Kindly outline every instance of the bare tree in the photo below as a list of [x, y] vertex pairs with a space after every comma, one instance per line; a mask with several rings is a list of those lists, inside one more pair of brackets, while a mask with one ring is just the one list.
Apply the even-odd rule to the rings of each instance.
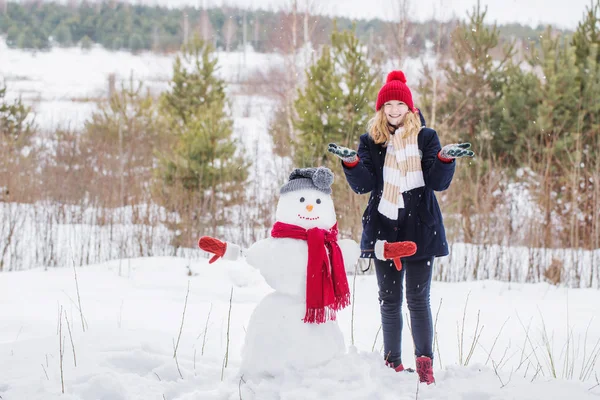
[[188, 14], [184, 10], [182, 23], [183, 33], [183, 44], [187, 44], [189, 39], [189, 18]]
[[200, 15], [199, 28], [199, 34], [202, 40], [206, 42], [210, 42], [213, 34], [213, 27], [210, 21], [206, 5], [204, 0], [202, 10]]
[[392, 26], [393, 32], [395, 56], [393, 58], [397, 59], [398, 67], [402, 68], [406, 54], [406, 47], [407, 31], [409, 22], [410, 0], [396, 0], [396, 2], [392, 3], [396, 16], [396, 21]]
[[227, 52], [231, 51], [232, 44], [235, 38], [237, 30], [237, 23], [233, 15], [229, 15], [224, 25], [223, 30], [224, 30], [223, 34], [225, 43], [225, 51]]
[[12, 270], [16, 268], [11, 261], [18, 254], [12, 254], [11, 247], [16, 247], [18, 240], [16, 233], [20, 230], [25, 221], [26, 215], [26, 210], [18, 204], [14, 203], [0, 203], [0, 216], [3, 222], [0, 228], [0, 272], [4, 271], [5, 261], [8, 260], [9, 270]]
[[[600, 274], [600, 264], [596, 257], [598, 251], [594, 249], [600, 249], [600, 185], [597, 183], [600, 182], [600, 162], [596, 156], [593, 161], [594, 167], [591, 178], [595, 183], [593, 187], [592, 202], [591, 201], [592, 218], [591, 231], [589, 247], [593, 250], [592, 267], [590, 274], [590, 282], [593, 282], [593, 278], [594, 272], [596, 272], [596, 282]], [[596, 271], [593, 271], [595, 267]]]
[[155, 52], [159, 52], [160, 46], [160, 37], [159, 35], [158, 26], [153, 26], [152, 35], [152, 51]]
[[[286, 64], [292, 66], [286, 70], [291, 71], [291, 73], [287, 80], [290, 84], [284, 94], [285, 100], [285, 113], [289, 136], [292, 141], [295, 141], [296, 137], [293, 125], [293, 104], [298, 87], [303, 83], [304, 74], [298, 71], [305, 71], [310, 62], [307, 52], [311, 51], [311, 36], [317, 23], [318, 19], [315, 20], [312, 29], [309, 26], [309, 19], [315, 3], [311, 0], [306, 0], [303, 21], [303, 37], [304, 41], [303, 46], [302, 57], [299, 61], [298, 54], [298, 27], [297, 23], [298, 11], [298, 0], [292, 0], [291, 8], [292, 12], [292, 24], [291, 28], [292, 42], [289, 48]], [[293, 156], [293, 148], [291, 154]]]
[[242, 26], [242, 43], [244, 58], [243, 63], [244, 67], [246, 66], [247, 40], [247, 24], [248, 26], [247, 19], [247, 15], [246, 10], [243, 11]]
[[253, 22], [254, 27], [253, 36], [253, 46], [256, 48], [258, 45], [259, 40], [260, 36], [260, 27], [261, 25], [259, 20], [258, 19], [254, 19]]
[[[435, 129], [436, 121], [436, 116], [438, 95], [439, 73], [439, 65], [442, 60], [441, 53], [441, 41], [444, 25], [441, 19], [437, 25], [437, 37], [435, 47], [435, 59], [433, 67], [432, 76], [433, 81], [432, 90], [433, 91], [432, 96], [431, 119], [430, 126]], [[443, 0], [440, 0], [440, 10], [443, 10]], [[434, 9], [434, 22], [435, 20], [435, 7]]]

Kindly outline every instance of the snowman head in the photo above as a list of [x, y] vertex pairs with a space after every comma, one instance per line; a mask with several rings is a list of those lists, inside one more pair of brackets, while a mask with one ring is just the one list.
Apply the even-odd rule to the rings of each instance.
[[336, 217], [334, 205], [331, 196], [331, 185], [333, 181], [333, 173], [326, 167], [296, 169], [290, 174], [289, 182], [282, 186], [276, 212], [276, 221], [299, 226], [308, 229], [314, 228], [329, 229], [336, 224]]

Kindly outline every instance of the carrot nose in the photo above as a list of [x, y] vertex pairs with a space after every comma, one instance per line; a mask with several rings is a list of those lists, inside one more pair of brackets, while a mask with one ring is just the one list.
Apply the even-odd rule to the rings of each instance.
[[312, 205], [307, 205], [306, 208], [309, 212], [311, 212], [314, 206]]

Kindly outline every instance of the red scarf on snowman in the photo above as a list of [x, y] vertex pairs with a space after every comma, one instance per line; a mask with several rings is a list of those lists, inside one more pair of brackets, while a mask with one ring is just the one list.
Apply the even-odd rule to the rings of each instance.
[[275, 238], [289, 238], [306, 240], [308, 245], [307, 283], [306, 292], [306, 313], [304, 319], [304, 323], [323, 323], [329, 320], [335, 320], [337, 311], [344, 308], [350, 304], [350, 293], [342, 254], [337, 241], [337, 223], [329, 230], [317, 228], [306, 229], [295, 225], [279, 222], [275, 222], [270, 235]]

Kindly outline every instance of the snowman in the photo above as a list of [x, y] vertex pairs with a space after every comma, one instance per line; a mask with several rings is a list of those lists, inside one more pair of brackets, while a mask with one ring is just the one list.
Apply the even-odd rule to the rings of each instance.
[[[303, 370], [323, 364], [345, 352], [344, 338], [336, 319], [336, 313], [350, 304], [350, 294], [346, 271], [353, 271], [360, 254], [359, 244], [350, 239], [337, 240], [338, 233], [335, 209], [331, 194], [334, 175], [327, 167], [295, 169], [291, 174], [288, 182], [281, 187], [275, 216], [276, 221], [271, 231], [271, 237], [261, 240], [242, 250], [238, 245], [209, 237], [202, 237], [199, 242], [199, 248], [214, 254], [209, 263], [221, 258], [235, 261], [243, 255], [249, 264], [258, 269], [265, 280], [274, 290], [257, 305], [250, 318], [242, 352], [242, 362], [240, 372], [246, 376], [253, 375], [275, 376], [285, 369]], [[411, 242], [386, 243], [384, 254], [388, 259], [413, 255], [417, 247]]]

